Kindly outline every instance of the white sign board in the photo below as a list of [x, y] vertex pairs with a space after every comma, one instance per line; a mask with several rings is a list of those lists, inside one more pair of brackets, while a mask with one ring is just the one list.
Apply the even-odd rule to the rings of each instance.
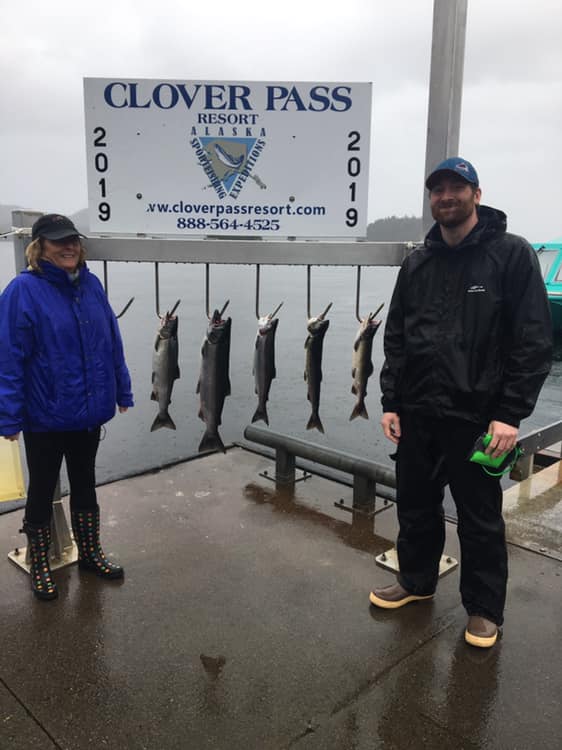
[[84, 84], [90, 230], [96, 232], [183, 235], [257, 235], [272, 239], [290, 236], [338, 237], [364, 237], [366, 233], [371, 102], [371, 83], [217, 82], [86, 78]]

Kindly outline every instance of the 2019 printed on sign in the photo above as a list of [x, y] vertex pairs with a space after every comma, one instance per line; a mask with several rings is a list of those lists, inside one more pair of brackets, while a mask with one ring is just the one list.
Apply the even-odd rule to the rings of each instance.
[[108, 187], [106, 175], [109, 169], [109, 159], [107, 153], [106, 131], [103, 127], [99, 126], [94, 128], [93, 133], [95, 137], [93, 144], [96, 149], [104, 149], [95, 152], [94, 159], [94, 167], [96, 172], [100, 175], [102, 175], [97, 183], [100, 189], [100, 196], [101, 200], [97, 207], [99, 220], [105, 222], [109, 220], [111, 216], [111, 208], [109, 202], [103, 199], [107, 198], [108, 194]]
[[[175, 221], [175, 230], [186, 231], [234, 231], [277, 232], [281, 230], [281, 221], [277, 219], [252, 218], [242, 221], [235, 219], [194, 217], [178, 217]], [[107, 131], [104, 127], [98, 126], [93, 129], [94, 156], [93, 161], [95, 171], [98, 177], [99, 201], [97, 205], [97, 218], [103, 222], [110, 221], [112, 214], [109, 198], [109, 184], [108, 175], [110, 167], [110, 159], [108, 153]], [[347, 148], [346, 175], [353, 180], [348, 186], [349, 196], [344, 220], [347, 227], [355, 227], [358, 222], [358, 210], [354, 205], [357, 199], [357, 183], [355, 179], [361, 174], [360, 146], [361, 134], [354, 129], [347, 134], [348, 143]], [[327, 208], [323, 206], [291, 206], [287, 204], [286, 208], [279, 207], [276, 212], [283, 215], [297, 214], [318, 216], [327, 214]], [[147, 211], [151, 213], [164, 213], [172, 211], [167, 204], [149, 203]], [[239, 210], [216, 206], [215, 213], [231, 212], [238, 213]], [[274, 213], [272, 209], [267, 210], [256, 205], [254, 213]], [[252, 213], [252, 208], [248, 207], [243, 213]], [[139, 193], [135, 196], [140, 200], [143, 196]]]
[[[349, 156], [347, 163], [347, 175], [354, 178], [359, 176], [361, 169], [361, 163], [358, 156]], [[347, 147], [348, 152], [360, 152], [360, 133], [356, 131], [351, 131], [348, 135], [349, 142]], [[356, 226], [358, 221], [358, 210], [354, 207], [349, 207], [346, 212], [346, 218], [345, 222], [347, 226], [352, 227]], [[356, 190], [357, 184], [354, 180], [349, 186], [350, 194], [350, 202], [354, 203], [356, 200]]]

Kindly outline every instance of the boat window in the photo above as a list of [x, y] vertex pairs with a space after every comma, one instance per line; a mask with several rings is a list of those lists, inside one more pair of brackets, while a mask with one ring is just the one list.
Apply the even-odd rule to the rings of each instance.
[[543, 278], [546, 278], [551, 268], [553, 263], [557, 256], [558, 251], [552, 251], [544, 250], [538, 254], [538, 257], [540, 264], [542, 272]]

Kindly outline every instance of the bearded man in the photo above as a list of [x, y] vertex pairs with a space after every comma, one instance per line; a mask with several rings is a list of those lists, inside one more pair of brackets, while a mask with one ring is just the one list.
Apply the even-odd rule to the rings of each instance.
[[383, 415], [381, 423], [385, 436], [398, 446], [396, 455], [399, 575], [395, 584], [372, 591], [369, 599], [374, 606], [391, 609], [434, 597], [445, 536], [443, 501], [445, 483], [449, 485], [457, 510], [461, 558], [460, 593], [468, 618], [464, 639], [473, 646], [493, 647], [503, 624], [507, 577], [507, 556], [500, 478], [486, 473], [481, 466], [468, 460], [473, 445], [484, 432], [492, 436], [486, 452], [495, 458], [515, 447], [520, 421], [532, 412], [551, 364], [552, 330], [548, 300], [536, 254], [524, 238], [507, 233], [505, 213], [480, 204], [481, 192], [476, 169], [462, 157], [451, 157], [439, 164], [426, 179], [434, 223], [422, 246], [410, 253], [400, 269], [388, 314], [384, 340], [385, 360], [381, 373]]

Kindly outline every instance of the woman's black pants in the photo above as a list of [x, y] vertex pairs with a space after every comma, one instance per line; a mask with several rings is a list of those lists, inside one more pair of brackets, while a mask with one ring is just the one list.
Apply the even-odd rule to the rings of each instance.
[[70, 487], [70, 505], [72, 510], [83, 510], [95, 508], [97, 504], [96, 494], [95, 463], [100, 437], [100, 427], [93, 430], [58, 432], [24, 432], [24, 439], [29, 480], [25, 517], [28, 523], [42, 525], [50, 522], [53, 498], [63, 458], [65, 458]]
[[448, 483], [457, 508], [459, 537], [461, 553], [460, 590], [463, 604], [468, 614], [483, 616], [501, 626], [503, 619], [507, 579], [507, 551], [502, 513], [502, 491], [499, 478], [488, 476], [481, 466], [467, 460], [477, 437], [487, 430], [488, 424], [478, 424], [456, 419], [435, 419], [416, 414], [401, 414], [401, 437], [397, 452], [397, 507], [399, 526], [397, 544], [400, 572], [398, 579], [402, 586], [411, 593], [421, 595], [433, 593], [437, 585], [439, 564], [445, 541], [445, 527], [443, 506], [444, 486]]

